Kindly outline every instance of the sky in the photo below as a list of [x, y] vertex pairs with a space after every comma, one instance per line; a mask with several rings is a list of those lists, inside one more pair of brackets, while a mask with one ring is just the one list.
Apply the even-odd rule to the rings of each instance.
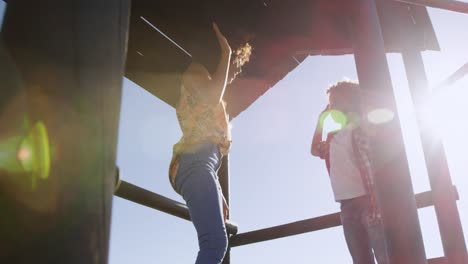
[[[232, 122], [233, 145], [230, 157], [231, 193], [231, 220], [238, 224], [240, 233], [337, 212], [340, 208], [334, 201], [324, 162], [310, 155], [310, 145], [318, 115], [326, 104], [325, 89], [331, 84], [344, 78], [357, 79], [353, 56], [321, 56], [309, 57]], [[172, 146], [181, 136], [174, 109], [125, 78], [124, 82], [117, 159], [124, 180], [178, 201], [184, 202], [172, 189], [168, 181], [167, 172], [172, 153]], [[110, 247], [110, 264], [193, 263], [198, 250], [196, 233], [191, 223], [149, 208], [115, 197], [113, 205]], [[265, 263], [281, 264], [286, 263], [352, 263], [347, 250], [341, 227], [337, 227], [311, 233], [233, 248], [231, 252], [231, 262], [244, 264]], [[468, 148], [468, 127], [465, 107], [468, 96], [468, 75], [454, 86], [445, 88], [443, 93], [435, 98], [432, 104], [437, 113], [434, 118], [443, 139], [454, 184], [458, 187], [460, 198], [458, 205], [467, 240], [468, 226], [468, 164], [465, 153]], [[430, 86], [435, 86], [468, 61], [468, 35], [466, 31], [468, 16], [442, 10], [428, 9], [441, 47], [439, 52], [427, 51], [423, 55]], [[401, 121], [414, 191], [419, 193], [430, 189], [410, 98], [402, 60], [400, 54], [387, 54], [388, 60]], [[427, 258], [443, 256], [434, 209], [430, 207], [418, 210]], [[5, 4], [0, 0], [0, 24]]]

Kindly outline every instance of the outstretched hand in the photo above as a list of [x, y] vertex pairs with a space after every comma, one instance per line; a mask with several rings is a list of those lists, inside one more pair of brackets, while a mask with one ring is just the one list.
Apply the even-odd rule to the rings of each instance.
[[226, 38], [220, 31], [218, 26], [214, 21], [213, 24], [213, 28], [215, 32], [220, 46], [222, 51], [227, 54], [230, 55], [232, 51], [230, 46]]

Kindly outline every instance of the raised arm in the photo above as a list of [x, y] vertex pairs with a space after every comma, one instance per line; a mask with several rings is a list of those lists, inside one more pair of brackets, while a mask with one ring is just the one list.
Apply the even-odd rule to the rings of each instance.
[[208, 88], [210, 89], [210, 101], [213, 103], [218, 103], [222, 100], [226, 86], [228, 74], [230, 63], [231, 53], [232, 51], [225, 36], [221, 33], [216, 23], [213, 23], [213, 28], [215, 32], [221, 49], [221, 53], [220, 60], [218, 63], [216, 70], [212, 78], [211, 84]]
[[212, 77], [204, 66], [195, 62], [190, 65], [184, 73], [182, 77], [182, 83], [185, 88], [194, 91], [202, 95], [198, 98], [208, 104], [216, 104], [220, 103], [223, 97], [226, 85], [230, 62], [231, 49], [226, 39], [219, 30], [218, 26], [213, 22], [213, 28], [216, 34], [221, 50], [221, 56], [215, 72]]
[[322, 141], [322, 136], [323, 128], [320, 123], [320, 121], [322, 114], [328, 110], [329, 106], [327, 105], [324, 110], [323, 110], [319, 116], [313, 137], [311, 147], [311, 155], [319, 157], [323, 159], [325, 158], [325, 154], [324, 152], [326, 148], [326, 143]]
[[320, 117], [319, 120], [317, 122], [315, 130], [312, 141], [311, 148], [311, 154], [314, 156], [320, 157], [320, 144], [322, 140], [322, 128], [320, 124]]

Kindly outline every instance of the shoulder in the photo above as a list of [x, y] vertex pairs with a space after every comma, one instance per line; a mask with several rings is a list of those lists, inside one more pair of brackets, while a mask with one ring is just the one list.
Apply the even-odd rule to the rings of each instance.
[[216, 85], [207, 69], [203, 65], [196, 63], [192, 63], [182, 75], [182, 84], [185, 90], [185, 94], [196, 98], [200, 103], [207, 104], [219, 104], [220, 100], [218, 93], [217, 95]]
[[191, 63], [183, 73], [182, 77], [182, 81], [183, 83], [187, 83], [196, 82], [202, 80], [207, 80], [211, 79], [211, 76], [209, 72], [206, 68], [206, 67], [199, 63]]

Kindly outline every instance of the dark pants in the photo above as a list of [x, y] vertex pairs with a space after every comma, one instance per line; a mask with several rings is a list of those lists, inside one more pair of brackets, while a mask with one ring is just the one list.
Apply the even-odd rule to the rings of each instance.
[[175, 183], [176, 188], [186, 202], [190, 215], [192, 221], [196, 229], [200, 248], [195, 264], [218, 264], [222, 262], [226, 251], [228, 242], [223, 215], [223, 203], [221, 190], [216, 172], [220, 166], [222, 156], [217, 145], [210, 143], [204, 143], [196, 148], [194, 152], [179, 154], [178, 159], [179, 165]]
[[352, 257], [354, 264], [374, 264], [374, 252], [379, 264], [387, 264], [388, 262], [385, 239], [383, 233], [383, 229], [381, 222], [369, 224], [368, 218], [370, 214], [370, 201], [368, 196], [361, 196], [356, 198], [341, 201], [341, 217], [344, 233], [348, 248]]

